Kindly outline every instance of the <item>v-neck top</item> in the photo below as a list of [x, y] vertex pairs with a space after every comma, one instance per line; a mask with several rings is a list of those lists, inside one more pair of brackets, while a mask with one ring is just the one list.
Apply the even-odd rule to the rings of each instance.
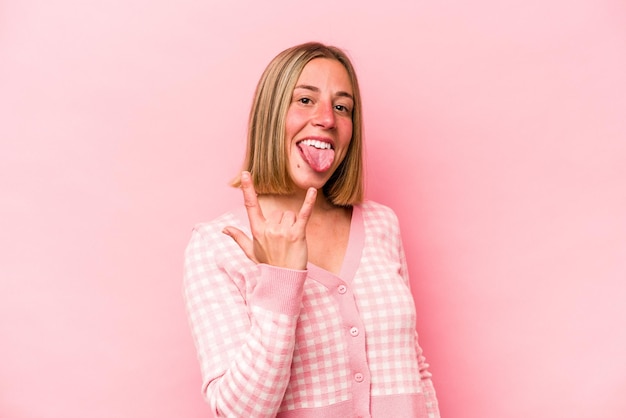
[[347, 282], [351, 282], [357, 271], [360, 261], [364, 243], [364, 232], [361, 206], [353, 206], [351, 216], [348, 241], [341, 267], [339, 276], [310, 262], [306, 265], [309, 272], [309, 277], [314, 277], [319, 281], [335, 281], [327, 276], [331, 276], [335, 279], [343, 278], [341, 279]]
[[339, 276], [309, 262], [306, 270], [290, 270], [252, 262], [231, 238], [221, 233], [225, 226], [235, 226], [251, 236], [245, 210], [238, 209], [195, 227], [185, 255], [185, 273], [184, 286], [186, 305], [203, 377], [202, 392], [213, 416], [260, 417], [439, 417], [439, 412], [430, 374], [418, 343], [415, 328], [415, 312], [397, 218], [391, 208], [369, 201], [353, 207], [348, 243]]

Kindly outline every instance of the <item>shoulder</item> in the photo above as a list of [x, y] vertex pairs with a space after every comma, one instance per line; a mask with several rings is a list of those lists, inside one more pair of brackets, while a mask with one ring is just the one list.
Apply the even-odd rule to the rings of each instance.
[[368, 200], [362, 204], [354, 207], [360, 207], [363, 228], [365, 236], [365, 246], [369, 248], [375, 248], [386, 253], [389, 258], [397, 259], [398, 255], [398, 249], [402, 247], [402, 241], [400, 227], [398, 218], [393, 209], [383, 204]]
[[240, 210], [234, 209], [235, 210], [228, 211], [209, 221], [200, 222], [194, 225], [192, 229], [194, 234], [198, 234], [204, 237], [210, 237], [218, 234], [223, 235], [221, 231], [227, 226], [234, 226], [245, 230], [247, 226], [242, 221]]
[[360, 209], [362, 220], [363, 228], [365, 232], [366, 236], [370, 236], [379, 242], [391, 241], [394, 246], [401, 235], [399, 221], [397, 216], [393, 209], [380, 203], [368, 200], [358, 206]]
[[243, 220], [240, 211], [236, 209], [222, 214], [212, 220], [195, 224], [192, 229], [190, 241], [187, 248], [187, 252], [192, 251], [212, 252], [217, 250], [222, 251], [232, 248], [232, 239], [221, 232], [227, 226], [233, 226], [247, 233], [249, 228], [247, 224]]
[[371, 200], [367, 200], [359, 206], [361, 210], [364, 221], [367, 224], [380, 224], [388, 226], [397, 226], [399, 222], [396, 214], [393, 209], [383, 204]]

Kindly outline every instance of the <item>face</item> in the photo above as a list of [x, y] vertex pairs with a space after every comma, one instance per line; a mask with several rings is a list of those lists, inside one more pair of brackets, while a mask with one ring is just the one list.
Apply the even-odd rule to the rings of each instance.
[[339, 61], [325, 58], [318, 58], [309, 62], [304, 68], [297, 81], [287, 113], [285, 129], [289, 173], [292, 181], [297, 188], [304, 190], [310, 187], [321, 188], [326, 183], [345, 157], [352, 137], [352, 111], [354, 106], [353, 93], [349, 76], [346, 69]]

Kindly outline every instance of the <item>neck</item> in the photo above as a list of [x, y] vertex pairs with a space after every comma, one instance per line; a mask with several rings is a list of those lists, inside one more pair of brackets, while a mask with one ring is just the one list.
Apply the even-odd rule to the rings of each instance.
[[[307, 190], [299, 190], [299, 189], [289, 194], [281, 195], [271, 194], [259, 196], [259, 201], [263, 207], [263, 210], [269, 209], [270, 210], [291, 211], [297, 214], [302, 206]], [[326, 197], [320, 188], [317, 193], [316, 200], [314, 207], [313, 213], [320, 213], [327, 212], [334, 209], [338, 209], [339, 207], [331, 203]]]

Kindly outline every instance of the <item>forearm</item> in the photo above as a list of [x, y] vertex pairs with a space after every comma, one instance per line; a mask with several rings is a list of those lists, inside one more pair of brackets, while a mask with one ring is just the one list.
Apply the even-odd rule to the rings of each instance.
[[274, 417], [280, 405], [290, 377], [290, 367], [293, 354], [295, 329], [297, 318], [252, 307], [252, 323], [248, 334], [243, 337], [244, 342], [240, 349], [231, 351], [229, 355], [232, 361], [219, 371], [224, 373], [214, 378], [206, 377], [203, 387], [205, 397], [216, 417], [228, 416], [265, 417]]

